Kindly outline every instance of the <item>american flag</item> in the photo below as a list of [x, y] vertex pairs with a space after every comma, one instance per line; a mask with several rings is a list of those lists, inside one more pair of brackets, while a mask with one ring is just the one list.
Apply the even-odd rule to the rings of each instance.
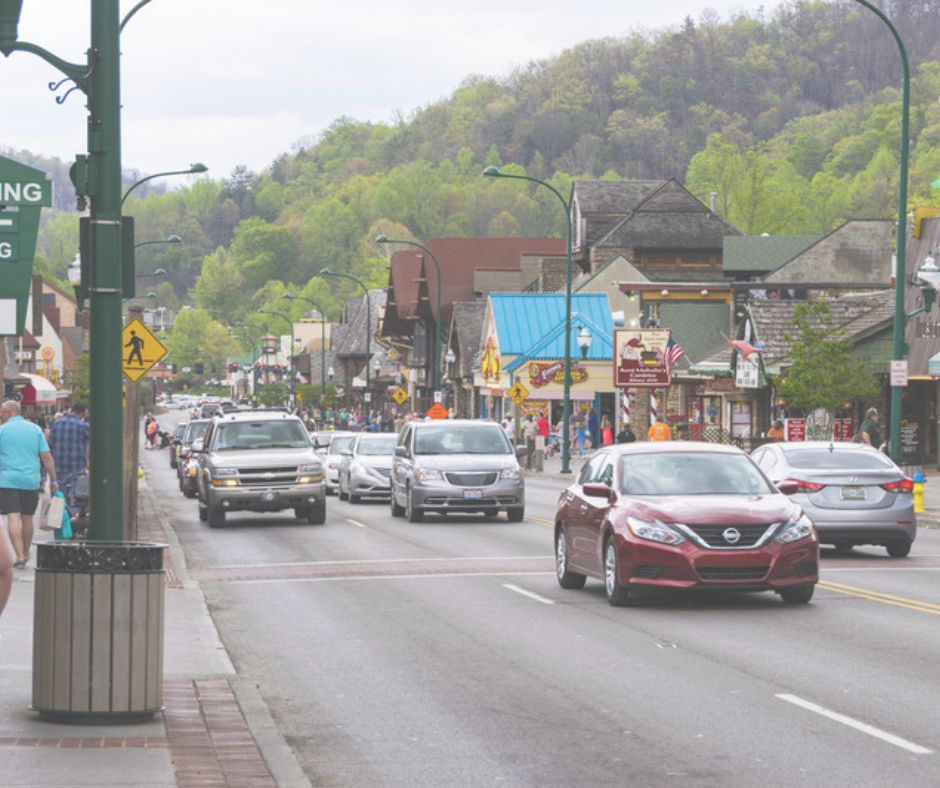
[[684, 354], [684, 352], [680, 345], [674, 341], [670, 334], [666, 347], [665, 354], [665, 359], [667, 370], [671, 371], [673, 366]]

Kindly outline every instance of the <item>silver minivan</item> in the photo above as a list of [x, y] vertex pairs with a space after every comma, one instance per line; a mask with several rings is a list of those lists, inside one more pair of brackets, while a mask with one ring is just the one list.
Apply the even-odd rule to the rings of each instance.
[[481, 512], [492, 516], [503, 510], [511, 522], [523, 521], [525, 509], [525, 492], [524, 477], [513, 448], [501, 427], [494, 422], [473, 420], [442, 420], [406, 423], [400, 431], [392, 464], [391, 485], [391, 512], [394, 517], [406, 516], [412, 522], [421, 521], [425, 513]]

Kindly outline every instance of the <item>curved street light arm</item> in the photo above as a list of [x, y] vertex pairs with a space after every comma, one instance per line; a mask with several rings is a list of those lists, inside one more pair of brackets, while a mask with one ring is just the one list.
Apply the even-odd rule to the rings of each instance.
[[119, 32], [123, 32], [123, 30], [130, 20], [137, 12], [152, 0], [140, 0], [125, 16], [123, 20], [120, 23], [119, 28]]
[[157, 178], [174, 175], [179, 175], [196, 174], [206, 172], [208, 168], [200, 162], [196, 162], [190, 166], [188, 170], [181, 170], [161, 172], [146, 176], [132, 184], [124, 193], [121, 199], [122, 206], [128, 197], [136, 188], [149, 181]]
[[[17, 41], [12, 47], [9, 53], [4, 53], [7, 57], [14, 51], [21, 51], [31, 53], [41, 58], [65, 75], [68, 80], [72, 80], [80, 90], [87, 95], [89, 90], [89, 80], [94, 70], [95, 64], [91, 50], [88, 54], [90, 63], [84, 64], [71, 63], [57, 56], [40, 46], [25, 41]], [[57, 89], [63, 82], [49, 84], [49, 88], [53, 90]]]

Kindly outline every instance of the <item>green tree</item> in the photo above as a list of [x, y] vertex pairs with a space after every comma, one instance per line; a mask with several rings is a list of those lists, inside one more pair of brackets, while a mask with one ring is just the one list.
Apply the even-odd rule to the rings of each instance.
[[[862, 363], [855, 360], [851, 355], [852, 341], [834, 324], [828, 304], [823, 300], [809, 304], [800, 304], [795, 307], [791, 321], [791, 330], [783, 336], [792, 345], [789, 355], [790, 363], [783, 377], [774, 380], [778, 393], [786, 400], [788, 407], [809, 415], [820, 409], [826, 414], [823, 426], [813, 437], [820, 439], [832, 438], [833, 413], [847, 402], [872, 400], [878, 391], [874, 374]], [[815, 429], [815, 420], [809, 421]]]
[[222, 247], [206, 257], [193, 291], [193, 296], [197, 305], [217, 319], [233, 323], [243, 313], [248, 301], [244, 278], [236, 263]]

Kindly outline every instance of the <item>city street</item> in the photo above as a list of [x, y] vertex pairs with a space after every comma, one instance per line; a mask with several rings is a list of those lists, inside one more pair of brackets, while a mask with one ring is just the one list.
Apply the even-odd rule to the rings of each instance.
[[936, 785], [940, 780], [940, 670], [931, 655], [940, 654], [940, 531], [922, 529], [909, 559], [889, 559], [881, 548], [857, 548], [847, 555], [824, 549], [821, 582], [810, 606], [786, 606], [773, 594], [654, 598], [633, 609], [608, 607], [600, 582], [590, 580], [583, 591], [562, 591], [553, 574], [551, 518], [562, 481], [529, 477], [525, 523], [458, 517], [415, 524], [390, 517], [387, 503], [351, 505], [330, 497], [326, 525], [305, 525], [286, 515], [234, 514], [222, 529], [210, 529], [197, 518], [195, 501], [181, 497], [165, 451], [141, 451], [146, 473], [184, 547], [190, 573], [201, 584], [220, 634], [239, 675], [257, 685], [277, 724], [314, 785], [677, 785]]

